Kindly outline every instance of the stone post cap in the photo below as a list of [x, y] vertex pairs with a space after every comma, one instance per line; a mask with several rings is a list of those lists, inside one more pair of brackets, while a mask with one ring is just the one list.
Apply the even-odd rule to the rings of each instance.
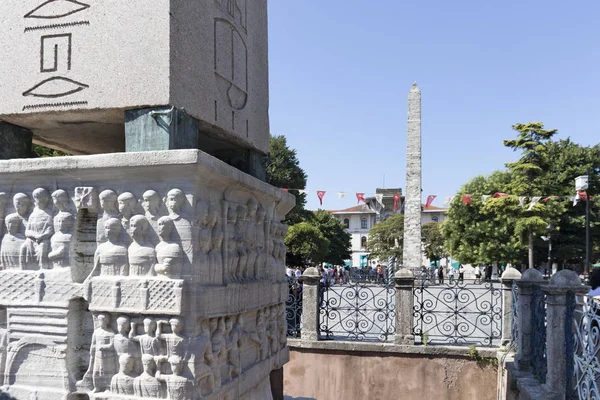
[[310, 267], [305, 270], [303, 274], [300, 278], [303, 283], [305, 282], [309, 284], [315, 284], [319, 281], [321, 277], [316, 267]]
[[501, 281], [517, 280], [521, 280], [522, 279], [522, 275], [517, 269], [513, 267], [510, 267], [505, 270], [501, 277]]
[[414, 275], [410, 270], [405, 268], [400, 268], [394, 275], [394, 280], [413, 280], [415, 279]]
[[590, 287], [582, 284], [581, 280], [578, 274], [571, 270], [561, 270], [552, 276], [550, 283], [547, 288], [543, 289], [549, 293], [558, 294], [567, 292], [572, 291], [579, 294], [583, 294], [587, 293], [590, 289]]
[[534, 268], [528, 268], [521, 276], [521, 282], [544, 282], [543, 275], [541, 272]]

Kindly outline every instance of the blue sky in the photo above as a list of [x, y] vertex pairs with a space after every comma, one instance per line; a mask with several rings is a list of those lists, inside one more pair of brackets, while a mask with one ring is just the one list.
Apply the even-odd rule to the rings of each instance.
[[[270, 108], [271, 133], [286, 135], [290, 146], [297, 150], [301, 166], [308, 173], [308, 209], [320, 208], [315, 190], [327, 190], [322, 208], [340, 209], [356, 205], [355, 192], [374, 192], [376, 187], [382, 187], [385, 173], [385, 187], [405, 187], [405, 163], [407, 96], [411, 84], [416, 80], [422, 92], [423, 196], [438, 194], [434, 205], [442, 206], [444, 197], [454, 194], [460, 186], [475, 176], [504, 168], [504, 163], [515, 159], [518, 155], [503, 147], [501, 140], [514, 137], [511, 125], [518, 122], [542, 121], [547, 128], [559, 128], [559, 136], [586, 145], [597, 144], [600, 121], [600, 54], [598, 47], [600, 28], [600, 2], [588, 0], [573, 2], [551, 0], [519, 1], [444, 0], [414, 1], [384, 0], [269, 0]], [[337, 199], [336, 191], [349, 192], [344, 200]]]

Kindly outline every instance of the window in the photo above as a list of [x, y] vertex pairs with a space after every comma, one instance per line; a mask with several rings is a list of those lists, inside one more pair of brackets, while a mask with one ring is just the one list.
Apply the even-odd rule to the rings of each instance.
[[367, 229], [368, 227], [368, 222], [367, 218], [362, 218], [361, 221], [361, 229]]
[[367, 246], [367, 238], [366, 236], [362, 236], [361, 239], [361, 248], [366, 248]]
[[434, 216], [436, 215], [432, 216], [432, 221], [434, 222], [438, 222], [439, 220], [438, 216]]
[[347, 228], [345, 229], [349, 229], [349, 219], [347, 218], [345, 218], [343, 222], [343, 225]]

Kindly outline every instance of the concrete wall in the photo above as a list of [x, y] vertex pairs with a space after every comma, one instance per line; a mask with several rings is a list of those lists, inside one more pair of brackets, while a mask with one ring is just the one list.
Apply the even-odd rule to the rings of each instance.
[[[291, 343], [290, 362], [284, 366], [284, 392], [287, 398], [296, 399], [334, 400], [399, 399], [408, 400], [412, 399], [459, 400], [469, 399], [488, 400], [497, 399], [497, 366], [487, 363], [479, 364], [466, 356], [448, 354], [443, 348], [436, 356], [436, 349], [431, 346], [427, 348], [411, 346], [415, 351], [410, 352], [338, 350], [330, 350], [294, 347]], [[456, 354], [460, 352], [466, 354], [467, 347], [459, 351], [449, 352]], [[371, 345], [381, 347], [386, 345]]]

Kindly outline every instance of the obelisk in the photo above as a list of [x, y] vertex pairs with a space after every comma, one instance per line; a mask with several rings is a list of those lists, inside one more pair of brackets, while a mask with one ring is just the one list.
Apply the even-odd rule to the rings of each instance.
[[422, 260], [421, 241], [421, 188], [422, 184], [421, 155], [421, 93], [416, 83], [414, 83], [409, 91], [408, 100], [407, 148], [406, 159], [406, 179], [405, 202], [404, 236], [403, 251], [403, 268], [413, 269], [421, 267]]

